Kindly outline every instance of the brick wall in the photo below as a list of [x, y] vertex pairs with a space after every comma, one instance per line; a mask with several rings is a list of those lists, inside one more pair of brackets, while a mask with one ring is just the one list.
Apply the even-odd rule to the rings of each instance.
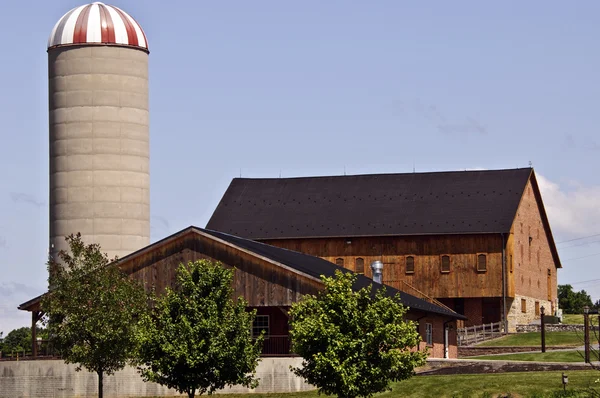
[[[536, 195], [530, 181], [528, 182], [513, 225], [512, 248], [509, 247], [509, 267], [510, 289], [514, 296], [522, 296], [540, 300], [553, 301], [552, 305], [545, 304], [547, 309], [546, 313], [551, 315], [557, 298], [557, 271], [541, 216], [540, 209], [542, 205], [541, 198]], [[512, 269], [510, 262], [512, 255]]]

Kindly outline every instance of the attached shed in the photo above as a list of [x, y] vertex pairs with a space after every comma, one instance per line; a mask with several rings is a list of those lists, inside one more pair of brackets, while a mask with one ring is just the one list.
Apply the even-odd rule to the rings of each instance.
[[[177, 268], [180, 264], [199, 259], [209, 259], [221, 262], [227, 267], [234, 267], [234, 294], [245, 298], [250, 308], [256, 308], [258, 316], [254, 326], [255, 331], [265, 330], [267, 337], [262, 355], [293, 355], [290, 350], [287, 312], [291, 305], [301, 299], [304, 294], [315, 294], [324, 288], [320, 276], [333, 276], [336, 270], [350, 271], [320, 258], [219, 232], [195, 227], [190, 227], [118, 260], [117, 264], [133, 278], [142, 282], [147, 289], [153, 288], [160, 294], [165, 288], [175, 286]], [[421, 348], [429, 346], [432, 357], [457, 358], [456, 321], [465, 317], [447, 308], [386, 286], [386, 293], [392, 295], [399, 294], [403, 304], [409, 307], [407, 318], [418, 322], [423, 341]], [[21, 310], [32, 311], [34, 324], [40, 312], [39, 297], [19, 306]], [[357, 289], [367, 286], [374, 281], [360, 274], [355, 285]]]

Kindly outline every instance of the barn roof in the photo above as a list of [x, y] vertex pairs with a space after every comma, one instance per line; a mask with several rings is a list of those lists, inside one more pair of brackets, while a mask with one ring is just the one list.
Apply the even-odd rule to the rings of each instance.
[[363, 175], [291, 178], [234, 178], [207, 225], [208, 229], [221, 231], [251, 239], [267, 239], [441, 234], [509, 233], [524, 190], [532, 172], [531, 168], [518, 169]]

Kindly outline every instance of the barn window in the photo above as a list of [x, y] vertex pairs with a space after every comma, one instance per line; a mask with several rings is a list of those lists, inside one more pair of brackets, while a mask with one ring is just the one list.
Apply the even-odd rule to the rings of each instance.
[[360, 274], [364, 273], [364, 259], [362, 258], [356, 258], [355, 261], [355, 272]]
[[535, 304], [535, 315], [538, 316], [540, 315], [540, 305], [538, 301], [536, 301]]
[[450, 271], [450, 256], [448, 255], [442, 255], [441, 258], [441, 272], [445, 273], [449, 273]]
[[478, 254], [477, 257], [477, 271], [482, 272], [486, 272], [487, 270], [487, 258], [486, 254]]
[[415, 266], [414, 261], [414, 257], [412, 256], [407, 256], [406, 259], [406, 273], [409, 274], [410, 274], [414, 273]]
[[430, 323], [426, 323], [426, 344], [430, 346], [433, 345], [433, 331], [432, 324]]
[[269, 315], [256, 315], [254, 321], [253, 320], [252, 333], [252, 337], [256, 337], [260, 336], [261, 332], [264, 331], [264, 335], [266, 339], [269, 335]]
[[521, 299], [521, 311], [522, 313], [526, 313], [527, 311], [527, 304], [526, 299]]
[[335, 264], [339, 266], [344, 266], [344, 259], [342, 258], [338, 258], [335, 260]]

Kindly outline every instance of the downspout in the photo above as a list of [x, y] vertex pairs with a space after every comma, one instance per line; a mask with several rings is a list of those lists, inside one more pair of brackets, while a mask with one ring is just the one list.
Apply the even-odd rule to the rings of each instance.
[[508, 331], [507, 308], [506, 298], [507, 292], [506, 264], [505, 241], [504, 233], [501, 233], [502, 241], [502, 276], [503, 298], [503, 312], [504, 328], [504, 332], [507, 333]]

